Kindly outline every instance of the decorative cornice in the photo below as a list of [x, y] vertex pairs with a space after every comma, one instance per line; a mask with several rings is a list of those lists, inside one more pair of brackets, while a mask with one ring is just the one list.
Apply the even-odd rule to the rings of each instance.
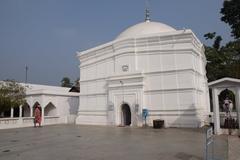
[[26, 96], [31, 96], [36, 95], [34, 96], [39, 95], [39, 96], [44, 95], [48, 95], [61, 96], [74, 97], [78, 97], [79, 95], [79, 93], [68, 92], [66, 93], [62, 93], [58, 91], [41, 90], [32, 90], [34, 91], [30, 91], [26, 92]]
[[201, 76], [203, 75], [199, 72], [193, 69], [178, 69], [178, 70], [172, 70], [158, 71], [154, 71], [148, 72], [150, 71], [138, 72], [131, 72], [119, 74], [115, 74], [111, 76], [102, 78], [97, 78], [85, 80], [80, 80], [80, 84], [87, 83], [87, 82], [102, 81], [109, 81], [125, 79], [126, 77], [126, 79], [133, 78], [140, 78], [140, 77], [144, 78], [144, 74], [145, 75], [153, 74], [151, 75], [165, 74], [176, 73], [176, 71], [179, 73], [188, 72], [196, 73], [197, 75], [201, 75]]
[[194, 41], [195, 44], [199, 46], [200, 49], [203, 46], [201, 42], [199, 41], [195, 35], [191, 30], [187, 29], [188, 30], [180, 30], [171, 32], [155, 34], [151, 34], [143, 36], [141, 36], [133, 38], [127, 38], [114, 40], [102, 45], [80, 52], [77, 52], [77, 56], [80, 60], [81, 61], [86, 58], [93, 56], [93, 57], [97, 56], [97, 53], [100, 52], [100, 53], [102, 52], [101, 50], [108, 48], [106, 51], [108, 50], [112, 52], [116, 51], [115, 50], [114, 45], [120, 43], [120, 42], [122, 43], [129, 40], [136, 41], [143, 39], [148, 39], [154, 37], [159, 37], [160, 42], [163, 42], [165, 37], [166, 40], [168, 36], [169, 38], [168, 40], [175, 42], [173, 41], [180, 40], [182, 36], [183, 37], [187, 35], [193, 35], [191, 36]]
[[151, 90], [144, 90], [145, 95], [146, 94], [157, 93], [172, 92], [180, 92], [178, 91], [182, 92], [189, 91], [194, 91], [201, 92], [202, 94], [203, 91], [193, 87], [188, 87], [190, 88], [184, 88], [170, 89], [165, 89]]
[[151, 52], [156, 52], [156, 54], [176, 54], [180, 53], [180, 54], [184, 52], [185, 51], [186, 51], [185, 54], [192, 54], [190, 53], [189, 52], [189, 51], [193, 53], [198, 56], [200, 55], [198, 51], [197, 50], [193, 48], [177, 49], [177, 50], [173, 48], [174, 49], [156, 49], [140, 50], [136, 51], [136, 53], [126, 51], [122, 52], [118, 52], [117, 54], [113, 54], [107, 57], [104, 57], [104, 58], [97, 60], [95, 59], [94, 58], [92, 62], [87, 62], [85, 61], [81, 62], [80, 67], [79, 65], [80, 69], [82, 67], [86, 67], [97, 63], [102, 62], [108, 59], [112, 59], [112, 58], [126, 54], [129, 55], [135, 55], [137, 54], [142, 55], [140, 54], [150, 55], [155, 54]]

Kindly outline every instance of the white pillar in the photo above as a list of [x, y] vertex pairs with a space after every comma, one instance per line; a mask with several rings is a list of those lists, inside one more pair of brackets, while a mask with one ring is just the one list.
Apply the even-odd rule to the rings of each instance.
[[30, 107], [30, 117], [33, 117], [33, 107]]
[[23, 117], [22, 116], [22, 105], [20, 105], [19, 108], [19, 118]]
[[19, 108], [19, 117], [18, 121], [19, 125], [22, 125], [23, 124], [22, 113], [22, 105], [20, 105]]
[[11, 107], [11, 118], [13, 118], [14, 114], [14, 109], [15, 108]]
[[42, 122], [41, 124], [44, 125], [44, 108], [42, 106], [41, 109]]
[[213, 106], [213, 110], [214, 114], [213, 113], [214, 117], [214, 133], [216, 134], [220, 134], [220, 118], [219, 109], [219, 105], [218, 90], [215, 88], [212, 89]]

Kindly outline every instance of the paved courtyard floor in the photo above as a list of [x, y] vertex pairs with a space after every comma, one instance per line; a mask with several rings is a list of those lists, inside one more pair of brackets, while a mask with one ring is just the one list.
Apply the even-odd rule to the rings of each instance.
[[[200, 129], [177, 129], [173, 128], [165, 129], [140, 128], [120, 127], [87, 126], [70, 125], [58, 125], [54, 126], [45, 126], [41, 128], [24, 128], [16, 129], [0, 130], [0, 160], [200, 160], [204, 159], [204, 147], [205, 141], [204, 132]], [[218, 146], [222, 146], [222, 142], [220, 140]]]

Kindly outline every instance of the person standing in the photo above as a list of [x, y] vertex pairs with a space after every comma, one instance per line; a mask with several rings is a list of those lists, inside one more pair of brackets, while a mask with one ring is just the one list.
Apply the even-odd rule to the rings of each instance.
[[39, 126], [40, 128], [41, 126], [41, 121], [42, 119], [41, 114], [40, 105], [37, 105], [34, 112], [34, 127], [36, 127], [38, 122]]
[[233, 107], [232, 100], [230, 100], [227, 96], [226, 98], [223, 102], [223, 107], [226, 113], [230, 113], [232, 111]]
[[233, 107], [232, 102], [227, 96], [226, 99], [225, 98], [223, 106], [226, 113], [226, 117], [224, 126], [227, 128], [228, 128], [229, 134], [230, 135], [232, 134], [232, 130], [230, 129], [234, 128], [233, 125], [234, 127], [234, 122], [233, 120], [235, 119], [232, 119], [231, 114]]

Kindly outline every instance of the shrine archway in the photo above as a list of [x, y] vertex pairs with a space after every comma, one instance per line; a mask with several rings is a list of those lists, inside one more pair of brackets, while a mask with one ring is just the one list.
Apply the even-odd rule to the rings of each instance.
[[224, 122], [223, 122], [221, 117], [225, 116], [225, 113], [221, 111], [223, 111], [222, 106], [223, 102], [222, 101], [227, 97], [233, 101], [233, 112], [231, 116], [233, 118], [236, 120], [236, 128], [240, 128], [239, 126], [240, 122], [240, 79], [230, 78], [224, 78], [208, 83], [209, 88], [211, 89], [211, 94], [213, 110], [213, 114], [214, 130], [215, 134], [221, 134], [224, 132], [225, 132], [221, 127]]
[[126, 126], [130, 126], [131, 124], [131, 110], [129, 105], [125, 103], [121, 105], [121, 111], [122, 117], [121, 115], [122, 119], [122, 125]]

